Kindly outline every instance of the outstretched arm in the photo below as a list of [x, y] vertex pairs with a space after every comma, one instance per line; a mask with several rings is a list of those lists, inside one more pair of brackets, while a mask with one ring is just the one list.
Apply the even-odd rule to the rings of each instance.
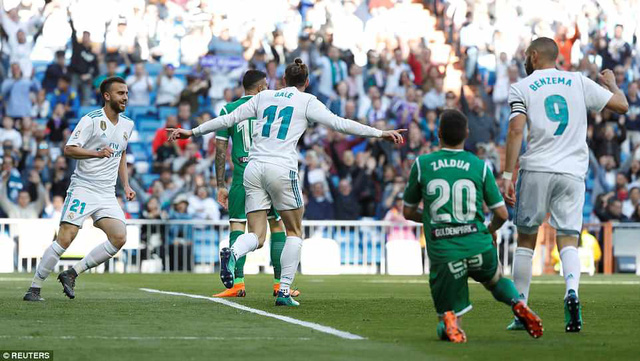
[[221, 129], [228, 128], [242, 121], [251, 117], [257, 117], [257, 99], [260, 95], [256, 95], [232, 112], [232, 113], [220, 116], [214, 119], [207, 121], [199, 126], [190, 130], [167, 128], [170, 133], [169, 140], [174, 141], [178, 139], [187, 139], [193, 136], [201, 136]]
[[400, 143], [403, 141], [401, 133], [407, 131], [403, 129], [396, 131], [384, 131], [358, 123], [358, 122], [340, 117], [334, 114], [330, 111], [318, 100], [314, 98], [308, 103], [306, 111], [306, 117], [312, 122], [316, 122], [322, 124], [342, 133], [365, 137], [383, 138], [396, 143]]

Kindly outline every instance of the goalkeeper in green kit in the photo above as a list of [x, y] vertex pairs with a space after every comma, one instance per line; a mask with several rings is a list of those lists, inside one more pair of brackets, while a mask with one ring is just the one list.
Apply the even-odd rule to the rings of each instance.
[[[542, 320], [522, 302], [512, 281], [502, 275], [495, 242], [495, 233], [508, 218], [508, 213], [492, 172], [483, 161], [462, 148], [468, 135], [467, 118], [458, 110], [445, 110], [441, 116], [439, 134], [442, 149], [433, 153], [419, 156], [413, 165], [404, 195], [404, 214], [407, 219], [423, 223], [430, 263], [430, 290], [440, 320], [436, 331], [441, 339], [457, 343], [466, 342], [466, 336], [460, 325], [460, 317], [472, 308], [470, 301], [467, 281], [469, 277], [482, 284], [491, 292], [495, 299], [510, 306], [514, 314], [534, 339], [543, 335]], [[494, 214], [488, 227], [484, 225], [483, 201]], [[424, 212], [417, 207], [422, 200]]]
[[[243, 176], [248, 160], [252, 134], [254, 117], [241, 122], [227, 129], [220, 130], [216, 134], [216, 147], [215, 166], [218, 189], [218, 202], [229, 211], [230, 231], [230, 247], [239, 236], [245, 233], [246, 224], [245, 203], [245, 189], [243, 185]], [[274, 270], [273, 295], [277, 295], [279, 288], [281, 268], [280, 259], [286, 240], [285, 228], [277, 212], [272, 208], [269, 214], [269, 225], [271, 232], [270, 249], [271, 260]], [[266, 73], [255, 70], [248, 70], [243, 77], [242, 83], [245, 91], [245, 96], [224, 106], [219, 115], [229, 114], [261, 91], [267, 89]], [[241, 257], [236, 263], [233, 287], [213, 296], [216, 297], [246, 297], [244, 278], [244, 271], [245, 257]], [[231, 138], [232, 146], [231, 156], [234, 167], [231, 187], [227, 191], [225, 183], [225, 174], [226, 156], [229, 138]], [[299, 296], [299, 291], [293, 290], [290, 295], [294, 297]]]

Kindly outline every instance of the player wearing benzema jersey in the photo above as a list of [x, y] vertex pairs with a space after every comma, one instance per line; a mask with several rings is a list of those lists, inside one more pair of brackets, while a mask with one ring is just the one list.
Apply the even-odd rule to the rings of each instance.
[[[582, 326], [581, 311], [578, 295], [580, 272], [580, 261], [577, 248], [579, 235], [582, 227], [582, 212], [585, 195], [585, 177], [588, 167], [589, 152], [587, 142], [587, 110], [600, 111], [605, 107], [621, 114], [626, 113], [628, 106], [624, 93], [617, 88], [612, 71], [606, 69], [599, 76], [604, 88], [579, 73], [560, 71], [555, 68], [558, 48], [554, 40], [542, 37], [533, 41], [526, 52], [526, 69], [528, 77], [511, 86], [508, 101], [511, 107], [511, 111], [507, 143], [507, 154], [503, 183], [507, 203], [515, 206], [514, 220], [518, 231], [518, 246], [515, 252], [513, 270], [514, 282], [522, 298], [527, 302], [532, 272], [532, 259], [536, 243], [538, 228], [550, 212], [550, 224], [557, 232], [556, 240], [560, 255], [566, 285], [565, 296], [565, 332], [579, 332]], [[527, 149], [520, 158], [520, 168], [517, 186], [513, 186], [512, 175], [520, 152], [525, 124], [528, 125]], [[515, 320], [507, 329], [522, 329]]]
[[63, 287], [63, 291], [69, 298], [74, 299], [75, 279], [79, 274], [112, 258], [124, 244], [126, 239], [124, 214], [116, 198], [115, 191], [116, 180], [119, 176], [124, 188], [125, 195], [128, 200], [133, 200], [136, 194], [129, 185], [126, 161], [126, 150], [134, 125], [132, 120], [121, 114], [125, 109], [128, 99], [128, 89], [125, 81], [119, 77], [111, 77], [101, 82], [100, 89], [106, 106], [83, 116], [64, 147], [64, 155], [77, 160], [77, 166], [72, 176], [63, 208], [57, 238], [45, 251], [41, 261], [38, 265], [30, 288], [24, 297], [25, 301], [41, 301], [40, 292], [42, 284], [55, 267], [62, 255], [74, 239], [86, 218], [91, 217], [95, 226], [106, 233], [108, 240], [94, 248], [81, 260], [70, 269], [59, 274], [58, 279]]
[[[230, 231], [230, 247], [234, 244], [239, 236], [244, 234], [246, 226], [245, 201], [245, 189], [243, 185], [243, 179], [244, 171], [248, 162], [254, 118], [250, 118], [226, 129], [218, 130], [216, 134], [216, 154], [215, 163], [218, 188], [218, 202], [229, 211]], [[283, 223], [276, 211], [272, 208], [268, 216], [271, 233], [271, 259], [274, 270], [274, 297], [279, 289], [280, 276], [281, 272], [280, 257], [286, 241], [286, 236]], [[219, 115], [229, 114], [256, 94], [267, 88], [266, 73], [255, 70], [248, 70], [243, 77], [242, 83], [245, 91], [245, 96], [224, 106]], [[237, 260], [234, 273], [234, 283], [233, 287], [215, 295], [213, 297], [245, 297], [244, 266], [246, 257], [244, 256]], [[230, 190], [226, 190], [225, 177], [225, 159], [227, 151], [229, 138], [231, 138], [232, 144], [231, 156], [234, 167], [233, 172], [233, 178]]]
[[[492, 172], [485, 163], [474, 155], [463, 150], [465, 140], [468, 135], [467, 118], [458, 110], [445, 110], [441, 116], [439, 134], [442, 150], [433, 153], [419, 156], [412, 167], [404, 196], [404, 214], [407, 219], [423, 223], [430, 263], [429, 281], [432, 296], [440, 321], [437, 330], [441, 339], [457, 343], [466, 342], [466, 336], [459, 323], [460, 317], [471, 309], [467, 281], [469, 277], [483, 284], [497, 300], [511, 306], [514, 314], [526, 327], [531, 336], [535, 338], [542, 336], [542, 321], [519, 299], [517, 291], [511, 280], [502, 276], [495, 242], [495, 233], [507, 219], [508, 213]], [[483, 202], [494, 214], [488, 227], [484, 225]], [[420, 201], [424, 207], [424, 212], [418, 208]]]
[[184, 139], [229, 127], [251, 117], [255, 117], [252, 133], [252, 144], [249, 154], [249, 163], [245, 170], [243, 183], [246, 190], [246, 210], [249, 232], [240, 236], [232, 247], [221, 250], [221, 266], [220, 277], [226, 288], [233, 288], [234, 280], [233, 274], [236, 261], [245, 255], [261, 246], [266, 237], [267, 213], [272, 206], [280, 213], [285, 225], [287, 238], [281, 257], [282, 269], [280, 287], [275, 305], [294, 306], [299, 304], [290, 297], [290, 286], [293, 280], [298, 266], [302, 241], [302, 216], [304, 212], [303, 203], [298, 177], [298, 153], [296, 148], [298, 141], [310, 124], [319, 123], [330, 127], [340, 132], [366, 137], [377, 137], [398, 143], [403, 140], [399, 131], [383, 131], [337, 116], [329, 111], [315, 96], [303, 92], [308, 85], [308, 68], [299, 58], [294, 63], [287, 65], [284, 76], [285, 88], [277, 91], [265, 90], [254, 96], [231, 113], [206, 122], [193, 130], [173, 129], [169, 139]]

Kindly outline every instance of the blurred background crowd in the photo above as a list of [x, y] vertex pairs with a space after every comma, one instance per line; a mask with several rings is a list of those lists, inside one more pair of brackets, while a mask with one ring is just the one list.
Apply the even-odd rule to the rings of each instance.
[[[106, 76], [119, 75], [127, 79], [130, 95], [127, 113], [137, 124], [126, 155], [130, 178], [139, 199], [122, 203], [128, 217], [152, 219], [220, 219], [227, 216], [216, 201], [215, 136], [174, 143], [167, 142], [165, 127], [191, 128], [217, 115], [223, 105], [244, 95], [240, 83], [244, 71], [251, 68], [265, 71], [270, 89], [280, 89], [285, 65], [300, 56], [311, 69], [309, 90], [338, 115], [381, 128], [404, 127], [410, 130], [402, 146], [345, 136], [322, 127], [310, 127], [300, 142], [300, 173], [306, 207], [305, 219], [376, 219], [401, 220], [401, 198], [409, 170], [418, 155], [438, 150], [438, 116], [444, 108], [459, 108], [469, 117], [470, 137], [464, 147], [486, 161], [499, 179], [510, 110], [506, 100], [510, 84], [524, 77], [524, 51], [534, 36], [555, 37], [561, 54], [557, 67], [580, 72], [594, 80], [601, 69], [612, 69], [629, 100], [629, 114], [619, 116], [606, 112], [589, 114], [588, 142], [591, 150], [591, 166], [586, 182], [588, 192], [584, 210], [586, 222], [640, 220], [640, 41], [640, 1], [462, 0], [403, 1], [399, 0], [100, 0], [0, 0], [2, 126], [0, 130], [2, 177], [0, 184], [0, 210], [6, 217], [59, 217], [74, 164], [60, 150], [80, 117], [101, 105], [97, 87]], [[229, 161], [226, 174], [232, 175]]]

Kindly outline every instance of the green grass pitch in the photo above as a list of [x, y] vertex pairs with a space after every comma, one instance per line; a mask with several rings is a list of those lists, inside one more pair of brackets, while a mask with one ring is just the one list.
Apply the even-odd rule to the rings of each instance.
[[544, 319], [545, 335], [536, 341], [523, 332], [507, 332], [505, 327], [511, 319], [510, 308], [498, 303], [479, 285], [472, 283], [470, 290], [474, 309], [464, 317], [463, 325], [469, 340], [467, 344], [456, 345], [436, 340], [436, 320], [426, 277], [358, 276], [297, 276], [296, 285], [302, 292], [299, 309], [276, 308], [271, 293], [271, 278], [266, 275], [247, 277], [247, 298], [231, 300], [246, 306], [323, 325], [362, 336], [366, 340], [348, 340], [275, 319], [242, 311], [206, 300], [142, 292], [140, 287], [208, 296], [222, 288], [217, 275], [187, 274], [124, 275], [94, 274], [83, 275], [77, 279], [76, 300], [65, 299], [53, 274], [45, 284], [42, 303], [28, 303], [20, 300], [31, 281], [28, 274], [0, 275], [0, 350], [53, 350], [55, 360], [260, 360], [420, 360], [443, 359], [496, 360], [513, 359], [637, 360], [640, 353], [639, 332], [640, 278], [635, 276], [583, 276], [580, 294], [583, 305], [584, 327], [580, 334], [566, 334], [563, 330], [563, 286], [561, 277], [534, 277], [530, 305]]

